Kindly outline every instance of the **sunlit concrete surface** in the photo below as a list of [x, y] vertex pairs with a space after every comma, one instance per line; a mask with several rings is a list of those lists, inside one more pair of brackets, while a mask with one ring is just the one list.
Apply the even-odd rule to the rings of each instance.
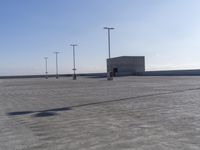
[[49, 79], [13, 79], [0, 81], [0, 150], [200, 150], [200, 77], [122, 77], [116, 78], [112, 81], [108, 81], [104, 78], [79, 78], [75, 82], [71, 78]]

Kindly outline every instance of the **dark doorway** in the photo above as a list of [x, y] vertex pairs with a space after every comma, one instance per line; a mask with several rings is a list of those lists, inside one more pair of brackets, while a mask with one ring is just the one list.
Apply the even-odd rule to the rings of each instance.
[[113, 68], [113, 76], [115, 77], [118, 72], [118, 68]]

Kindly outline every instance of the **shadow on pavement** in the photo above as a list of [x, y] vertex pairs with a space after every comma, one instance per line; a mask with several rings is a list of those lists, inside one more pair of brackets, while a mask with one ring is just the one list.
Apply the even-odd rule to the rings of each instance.
[[20, 115], [35, 114], [32, 116], [37, 117], [48, 117], [57, 115], [56, 111], [57, 112], [62, 111], [67, 111], [72, 109], [68, 107], [64, 107], [62, 108], [50, 109], [38, 111], [26, 111], [12, 112], [6, 113], [10, 116], [16, 116]]
[[41, 112], [37, 113], [33, 116], [36, 117], [48, 117], [57, 115], [57, 113], [53, 112]]
[[56, 111], [57, 112], [65, 111], [69, 111], [73, 109], [74, 108], [78, 108], [88, 106], [104, 104], [115, 102], [131, 100], [132, 99], [145, 98], [153, 96], [159, 96], [163, 95], [170, 94], [178, 93], [187, 91], [200, 90], [200, 88], [196, 88], [192, 89], [189, 89], [177, 91], [170, 91], [159, 93], [155, 93], [144, 95], [136, 96], [132, 97], [128, 97], [119, 99], [115, 99], [111, 100], [103, 101], [96, 102], [83, 104], [77, 105], [66, 107], [57, 108], [53, 109], [50, 109], [38, 111], [27, 111], [11, 112], [7, 113], [7, 115], [12, 116], [24, 115], [29, 114], [34, 114], [34, 117], [47, 117], [57, 115]]
[[21, 111], [17, 112], [11, 112], [7, 114], [11, 116], [20, 115], [24, 115], [32, 113], [35, 113], [32, 111]]
[[57, 108], [53, 109], [50, 109], [38, 111], [26, 111], [12, 112], [6, 113], [10, 116], [14, 116], [30, 114], [35, 114], [32, 116], [37, 117], [47, 117], [57, 115], [56, 111], [57, 112], [64, 111], [69, 111], [73, 109], [74, 108], [78, 108], [88, 106], [104, 104], [120, 101], [124, 101], [132, 99], [143, 98], [151, 96], [156, 96], [165, 94], [169, 94], [171, 92], [166, 92], [164, 93], [157, 93], [145, 95], [138, 96], [132, 97], [130, 97], [119, 99], [110, 100], [97, 102], [89, 103], [77, 105], [66, 107]]

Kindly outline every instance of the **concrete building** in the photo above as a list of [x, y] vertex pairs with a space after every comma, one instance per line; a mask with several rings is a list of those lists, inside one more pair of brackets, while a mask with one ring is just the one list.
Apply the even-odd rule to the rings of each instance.
[[113, 76], [117, 76], [130, 75], [143, 75], [145, 71], [145, 57], [143, 56], [121, 56], [119, 57], [118, 57], [107, 59], [107, 71], [109, 72], [113, 72]]

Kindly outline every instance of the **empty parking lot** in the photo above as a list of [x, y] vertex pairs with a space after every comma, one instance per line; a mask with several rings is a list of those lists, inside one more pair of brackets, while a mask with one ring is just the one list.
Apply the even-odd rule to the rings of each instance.
[[0, 80], [0, 149], [5, 150], [102, 150], [195, 150], [200, 150], [200, 77], [126, 77], [116, 78], [112, 81], [108, 81], [104, 78], [92, 78], [82, 77], [75, 81], [70, 78], [50, 79], [9, 79]]

